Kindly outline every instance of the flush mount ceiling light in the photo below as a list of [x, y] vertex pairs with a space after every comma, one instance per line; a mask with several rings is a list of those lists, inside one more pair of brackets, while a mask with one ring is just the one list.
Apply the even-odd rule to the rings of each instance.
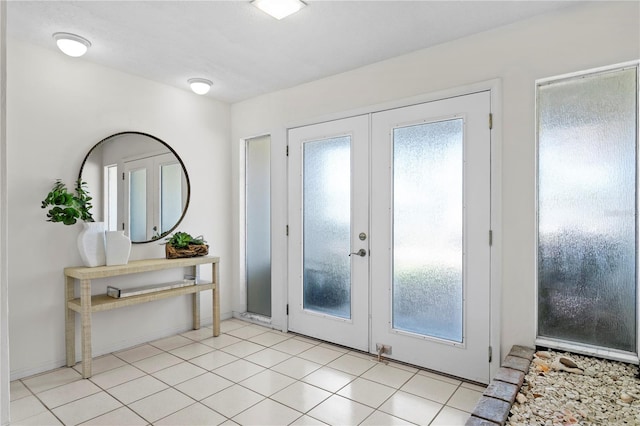
[[266, 13], [279, 20], [284, 18], [298, 11], [306, 5], [301, 0], [253, 0], [252, 4]]
[[213, 83], [209, 80], [201, 78], [192, 78], [188, 80], [188, 82], [193, 92], [197, 94], [202, 95], [206, 94], [210, 89]]
[[82, 37], [75, 34], [68, 33], [62, 32], [57, 32], [53, 34], [53, 37], [56, 41], [58, 48], [64, 53], [69, 56], [74, 57], [80, 57], [86, 53], [91, 44], [88, 40]]

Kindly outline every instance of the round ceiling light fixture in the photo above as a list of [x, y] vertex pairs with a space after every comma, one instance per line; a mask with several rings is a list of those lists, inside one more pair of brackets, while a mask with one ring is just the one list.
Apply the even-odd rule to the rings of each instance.
[[59, 49], [68, 56], [75, 57], [79, 57], [85, 54], [91, 45], [90, 41], [78, 35], [64, 32], [57, 32], [53, 34], [53, 36]]
[[209, 80], [201, 78], [192, 78], [187, 81], [190, 85], [192, 91], [197, 94], [202, 95], [208, 93], [213, 83]]

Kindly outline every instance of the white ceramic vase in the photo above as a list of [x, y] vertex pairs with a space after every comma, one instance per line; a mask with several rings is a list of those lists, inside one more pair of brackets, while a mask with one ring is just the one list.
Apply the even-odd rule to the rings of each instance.
[[105, 242], [104, 233], [104, 222], [84, 222], [84, 227], [78, 236], [77, 243], [81, 258], [84, 265], [89, 267], [102, 266], [106, 264]]
[[124, 231], [107, 231], [105, 234], [106, 260], [106, 266], [115, 265], [123, 265], [128, 263], [131, 249], [131, 242], [130, 238], [124, 235]]

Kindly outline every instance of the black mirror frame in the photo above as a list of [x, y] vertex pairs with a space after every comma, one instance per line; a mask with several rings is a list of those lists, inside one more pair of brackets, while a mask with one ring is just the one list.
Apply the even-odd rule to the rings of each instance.
[[93, 150], [95, 149], [103, 143], [114, 137], [131, 134], [145, 136], [155, 140], [163, 145], [176, 157], [180, 164], [184, 173], [187, 186], [187, 193], [186, 202], [181, 216], [173, 227], [158, 238], [144, 241], [132, 241], [132, 244], [142, 244], [159, 241], [163, 237], [173, 232], [183, 220], [188, 209], [190, 202], [191, 187], [188, 172], [181, 158], [174, 149], [161, 139], [147, 133], [134, 131], [125, 131], [123, 132], [115, 133], [101, 140], [92, 147], [85, 156], [79, 170], [78, 179], [82, 179], [82, 173], [84, 166]]

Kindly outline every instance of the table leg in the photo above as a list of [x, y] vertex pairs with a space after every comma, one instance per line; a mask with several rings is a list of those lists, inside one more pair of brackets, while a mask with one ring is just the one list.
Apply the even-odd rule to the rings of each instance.
[[220, 319], [219, 296], [219, 272], [218, 263], [214, 262], [212, 265], [212, 279], [214, 286], [212, 292], [212, 301], [213, 331], [213, 336], [216, 337], [220, 335]]
[[92, 352], [91, 329], [91, 280], [82, 279], [80, 283], [81, 313], [81, 333], [82, 355], [82, 372], [83, 378], [89, 378], [92, 374]]
[[192, 294], [192, 302], [193, 324], [193, 329], [196, 330], [200, 329], [200, 292], [196, 292]]
[[68, 302], [76, 297], [74, 289], [75, 285], [75, 279], [71, 277], [65, 276], [65, 329], [66, 351], [66, 362], [68, 367], [73, 367], [75, 364], [75, 312], [68, 307]]

